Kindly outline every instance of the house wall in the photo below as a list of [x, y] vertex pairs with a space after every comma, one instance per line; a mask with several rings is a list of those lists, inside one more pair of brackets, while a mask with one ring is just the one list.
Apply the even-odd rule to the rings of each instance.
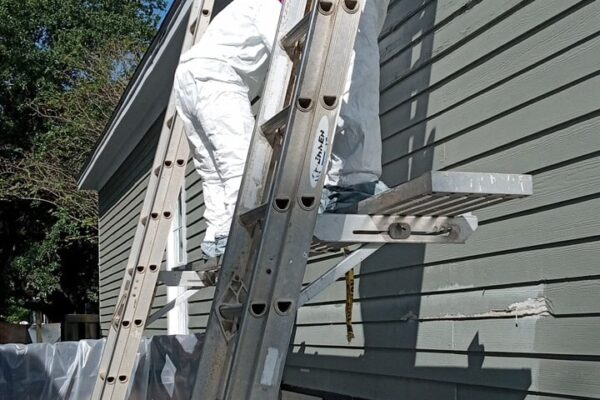
[[[432, 169], [533, 174], [535, 196], [479, 211], [480, 228], [467, 244], [434, 246], [387, 246], [357, 269], [354, 315], [355, 339], [347, 343], [344, 311], [345, 285], [340, 281], [299, 311], [293, 350], [288, 359], [283, 383], [290, 388], [369, 399], [487, 399], [532, 400], [600, 398], [600, 234], [600, 216], [595, 211], [600, 205], [600, 1], [548, 0], [393, 0], [381, 40], [382, 70], [381, 118], [384, 142], [384, 181], [392, 187]], [[101, 192], [100, 249], [102, 323], [105, 332], [115, 301], [141, 201], [157, 135], [152, 131]], [[200, 242], [204, 229], [201, 183], [190, 165], [186, 180], [188, 262], [200, 258]], [[190, 306], [190, 328], [198, 332], [205, 327], [213, 289], [206, 289]], [[332, 259], [311, 260], [306, 277], [307, 282], [336, 261]], [[161, 323], [147, 333], [166, 332]], [[158, 288], [158, 303], [164, 300], [164, 289]]]

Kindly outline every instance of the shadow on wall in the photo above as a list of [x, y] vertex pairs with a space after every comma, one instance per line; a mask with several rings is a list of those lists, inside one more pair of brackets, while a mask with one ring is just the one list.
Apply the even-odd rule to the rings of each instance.
[[[447, 320], [431, 324], [425, 329], [417, 314], [421, 312], [421, 293], [423, 281], [424, 245], [388, 245], [362, 264], [358, 286], [360, 297], [373, 300], [361, 303], [360, 324], [354, 324], [357, 338], [345, 348], [344, 337], [339, 338], [339, 346], [312, 347], [321, 340], [316, 336], [313, 343], [304, 343], [291, 354], [287, 364], [294, 366], [293, 381], [307, 383], [306, 387], [357, 396], [353, 397], [312, 392], [327, 400], [358, 398], [387, 399], [391, 398], [414, 399], [458, 400], [480, 398], [514, 400], [524, 399], [531, 384], [531, 371], [527, 369], [488, 368], [484, 366], [487, 356], [485, 346], [479, 342], [479, 334], [475, 333], [472, 338], [462, 337], [460, 343], [471, 343], [468, 347], [457, 350], [461, 345], [455, 343], [453, 320]], [[415, 145], [432, 143], [435, 139], [435, 128], [413, 123], [428, 117], [428, 95], [418, 96], [418, 102], [393, 109], [394, 126], [411, 127], [392, 134], [402, 137], [392, 152], [397, 156], [393, 169], [384, 170], [383, 180], [390, 185], [397, 185], [432, 170], [433, 150], [410, 154]], [[431, 85], [431, 62], [434, 35], [424, 35], [424, 39], [411, 51], [402, 51], [387, 62], [394, 62], [394, 69], [405, 73], [397, 78], [413, 93], [422, 91]], [[404, 15], [403, 11], [395, 8], [420, 3], [420, 7], [409, 23], [399, 22], [396, 27], [383, 32], [382, 38], [402, 28], [402, 38], [414, 38], [432, 29], [436, 20], [437, 1], [414, 1], [402, 0], [391, 3], [388, 15]], [[393, 133], [383, 131], [384, 149], [386, 139]], [[510, 387], [511, 390], [492, 389], [486, 390], [485, 386], [495, 388]], [[328, 335], [329, 326], [323, 326], [323, 335]], [[296, 392], [304, 389], [290, 388]]]

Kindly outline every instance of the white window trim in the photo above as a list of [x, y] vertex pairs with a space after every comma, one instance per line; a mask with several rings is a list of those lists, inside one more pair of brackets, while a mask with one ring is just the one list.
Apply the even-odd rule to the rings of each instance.
[[[177, 206], [169, 233], [167, 247], [167, 257], [166, 270], [170, 271], [187, 263], [186, 222], [186, 215], [185, 188], [182, 188], [178, 201]], [[188, 304], [187, 301], [176, 306], [167, 313], [167, 329], [169, 335], [187, 335], [189, 331], [188, 325], [189, 321], [188, 312]], [[185, 288], [179, 287], [167, 287], [167, 302], [172, 301], [185, 292]], [[183, 240], [183, 259], [178, 261], [178, 252], [179, 246], [178, 239]], [[181, 227], [179, 238], [175, 233], [177, 226]], [[179, 207], [181, 204], [181, 218], [179, 215]]]

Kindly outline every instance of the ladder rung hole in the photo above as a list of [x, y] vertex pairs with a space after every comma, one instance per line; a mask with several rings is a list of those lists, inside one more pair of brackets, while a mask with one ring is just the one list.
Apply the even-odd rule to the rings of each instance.
[[210, 10], [207, 9], [203, 9], [202, 12], [203, 15], [206, 16], [210, 14]]
[[263, 316], [266, 312], [267, 307], [265, 303], [259, 302], [255, 302], [257, 303], [252, 303], [250, 307], [251, 312], [255, 317], [259, 317]]
[[127, 377], [126, 375], [122, 375], [118, 377], [119, 381], [119, 382], [123, 383], [127, 382]]
[[359, 2], [356, 0], [344, 0], [343, 3], [343, 5], [347, 12], [352, 13], [357, 12], [359, 8]]
[[110, 375], [107, 379], [107, 381], [109, 384], [113, 384], [115, 381], [115, 377], [111, 376]]
[[278, 211], [285, 211], [288, 209], [290, 202], [291, 201], [287, 198], [276, 198], [275, 201], [275, 209]]
[[152, 219], [156, 219], [154, 220], [158, 219], [159, 215], [159, 213], [153, 212], [155, 213], [151, 213], [151, 214]]
[[300, 203], [303, 208], [309, 210], [313, 208], [315, 206], [316, 202], [316, 198], [313, 196], [301, 196], [300, 199]]
[[290, 300], [280, 300], [276, 302], [276, 308], [277, 312], [283, 315], [288, 314], [292, 308], [293, 302]]
[[143, 320], [141, 319], [136, 319], [134, 322], [135, 325], [139, 327], [142, 326], [143, 322]]
[[323, 96], [323, 103], [325, 106], [325, 107], [330, 109], [335, 108], [335, 107], [337, 103], [337, 97], [335, 96]]
[[154, 272], [158, 270], [158, 269], [157, 265], [150, 265], [149, 268], [151, 272]]
[[319, 10], [322, 14], [326, 15], [330, 14], [333, 10], [333, 2], [329, 1], [319, 1]]
[[270, 268], [266, 270], [266, 272], [269, 276], [272, 272], [272, 271]]
[[139, 273], [143, 273], [145, 269], [145, 267], [143, 266], [139, 266], [136, 268]]
[[128, 328], [130, 325], [130, 321], [124, 321], [123, 320], [122, 325], [124, 328]]
[[176, 162], [179, 167], [180, 165], [180, 167], [185, 165], [185, 160], [181, 159], [178, 159]]
[[299, 98], [297, 103], [300, 111], [309, 111], [312, 106], [312, 100], [308, 98]]
[[163, 214], [165, 218], [169, 219], [171, 216], [172, 215], [171, 212], [167, 211], [166, 210]]
[[170, 167], [172, 166], [172, 161], [170, 160], [166, 160], [164, 163], [165, 166], [169, 168]]

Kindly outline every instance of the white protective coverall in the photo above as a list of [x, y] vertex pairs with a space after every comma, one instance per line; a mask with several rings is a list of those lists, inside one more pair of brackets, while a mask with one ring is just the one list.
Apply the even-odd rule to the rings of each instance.
[[[178, 112], [184, 123], [186, 133], [192, 149], [195, 167], [202, 178], [207, 228], [203, 244], [205, 255], [214, 256], [216, 240], [219, 254], [224, 251], [224, 243], [218, 244], [229, 232], [255, 121], [251, 109], [250, 100], [259, 95], [266, 77], [270, 53], [274, 43], [281, 7], [279, 0], [235, 0], [214, 18], [200, 42], [182, 56], [175, 78], [175, 89]], [[379, 116], [379, 49], [377, 40], [384, 22], [389, 0], [366, 0], [362, 13], [355, 48], [354, 61], [343, 102], [326, 185], [343, 187], [378, 181], [381, 174], [381, 138]]]

